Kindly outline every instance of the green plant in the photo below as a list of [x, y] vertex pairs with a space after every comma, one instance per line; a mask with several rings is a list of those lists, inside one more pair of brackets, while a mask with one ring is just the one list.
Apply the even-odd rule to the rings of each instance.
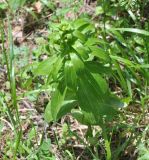
[[11, 10], [11, 11], [15, 12], [17, 9], [21, 7], [25, 4], [26, 0], [9, 0], [8, 3], [9, 7]]
[[106, 82], [103, 77], [107, 73], [111, 73], [110, 64], [111, 58], [107, 53], [102, 46], [102, 40], [97, 38], [96, 29], [92, 23], [92, 22], [87, 19], [79, 19], [75, 21], [63, 21], [59, 24], [53, 25], [50, 36], [49, 37], [49, 52], [52, 56], [40, 63], [34, 72], [36, 76], [39, 75], [45, 75], [47, 78], [47, 85], [51, 84], [53, 87], [52, 97], [45, 111], [45, 118], [48, 122], [55, 121], [59, 119], [63, 116], [70, 112], [77, 120], [84, 124], [88, 125], [91, 133], [91, 125], [100, 125], [103, 130], [103, 134], [105, 141], [105, 145], [107, 152], [107, 159], [111, 159], [111, 154], [110, 145], [106, 133], [106, 123], [114, 118], [114, 116], [118, 114], [118, 108], [123, 107], [123, 103], [116, 96], [111, 93], [109, 88]]
[[147, 133], [149, 129], [149, 125], [148, 125], [143, 132], [141, 137], [141, 141], [139, 145], [138, 146], [138, 151], [139, 153], [138, 160], [145, 160], [149, 159], [149, 149], [148, 151], [149, 145], [149, 141], [147, 135]]

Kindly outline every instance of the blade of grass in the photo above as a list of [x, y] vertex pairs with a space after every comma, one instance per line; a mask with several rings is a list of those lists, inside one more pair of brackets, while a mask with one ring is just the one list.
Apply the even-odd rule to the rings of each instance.
[[15, 67], [14, 63], [15, 65], [14, 56], [13, 43], [12, 30], [10, 21], [10, 17], [9, 14], [7, 18], [8, 20], [8, 34], [9, 50], [9, 60], [10, 64], [9, 68], [10, 72], [9, 73], [10, 81], [11, 95], [13, 106], [16, 111], [16, 122], [17, 122], [15, 126], [16, 130], [18, 129], [16, 136], [17, 138], [16, 137], [16, 142], [13, 158], [15, 160], [16, 158], [17, 151], [21, 140], [22, 134], [22, 129], [20, 121], [20, 117], [17, 104], [16, 86], [15, 75]]
[[148, 36], [149, 36], [149, 32], [141, 29], [133, 28], [108, 28], [108, 30], [112, 30], [110, 31], [115, 30], [126, 32], [130, 32], [143, 35]]
[[89, 146], [85, 143], [83, 139], [78, 136], [77, 133], [71, 131], [70, 126], [68, 124], [69, 133], [76, 137], [87, 149], [91, 154], [95, 160], [97, 160], [97, 158], [93, 153]]
[[102, 130], [103, 134], [102, 132], [105, 144], [106, 156], [106, 160], [111, 160], [112, 156], [110, 144], [110, 141], [108, 140], [106, 128], [104, 123], [102, 126]]
[[[5, 42], [4, 37], [5, 37], [4, 34], [4, 25], [3, 21], [1, 21], [0, 26], [1, 35], [2, 45], [2, 52], [4, 56], [6, 62], [7, 72], [7, 77], [10, 82], [10, 71], [8, 58], [4, 44], [4, 40]], [[8, 111], [7, 113], [12, 124], [13, 124], [14, 130], [15, 132], [15, 127], [16, 123], [13, 117], [13, 114], [12, 116], [9, 106], [8, 108], [6, 104], [6, 106]]]
[[127, 86], [127, 84], [123, 75], [123, 73], [120, 67], [120, 66], [117, 61], [114, 60], [113, 63], [113, 65], [114, 63], [117, 70], [117, 72], [119, 76], [119, 82], [121, 85], [121, 86], [125, 91], [125, 93], [126, 91], [128, 95], [129, 94]]

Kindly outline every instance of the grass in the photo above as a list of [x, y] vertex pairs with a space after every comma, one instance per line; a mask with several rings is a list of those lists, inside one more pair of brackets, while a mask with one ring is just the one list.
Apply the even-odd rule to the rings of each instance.
[[[149, 156], [148, 147], [148, 127], [149, 85], [149, 48], [148, 41], [149, 31], [147, 17], [144, 16], [144, 8], [148, 5], [147, 1], [143, 3], [125, 0], [123, 4], [121, 1], [102, 1], [97, 2], [97, 8], [95, 9], [94, 5], [87, 6], [83, 6], [83, 0], [81, 3], [72, 1], [69, 2], [71, 9], [66, 6], [64, 0], [57, 4], [52, 1], [39, 1], [42, 5], [41, 12], [37, 12], [36, 7], [40, 7], [34, 1], [30, 3], [21, 0], [16, 7], [10, 3], [3, 8], [0, 2], [0, 12], [7, 12], [7, 16], [1, 17], [0, 32], [0, 52], [0, 70], [2, 66], [2, 82], [4, 86], [0, 84], [0, 143], [2, 144], [0, 148], [0, 159], [26, 159], [30, 160], [51, 159], [49, 160], [60, 159], [105, 159], [109, 160], [126, 159], [130, 159], [147, 160]], [[92, 83], [91, 88], [89, 82], [86, 81], [86, 77], [93, 82], [97, 82], [103, 87], [100, 91], [103, 93], [107, 86], [111, 94], [117, 95], [126, 106], [118, 110], [119, 114], [108, 121], [103, 115], [103, 121], [97, 121], [98, 117], [91, 109], [89, 113], [84, 112], [83, 103], [88, 107], [87, 100], [92, 106], [96, 100], [92, 93], [99, 86]], [[36, 30], [30, 31], [31, 35], [17, 46], [14, 42], [14, 38], [12, 34], [17, 23], [12, 25], [15, 16], [26, 18], [22, 13], [28, 14], [37, 22], [41, 23], [45, 18], [44, 28], [38, 28], [31, 23]], [[84, 94], [85, 100], [79, 100], [74, 96], [78, 90], [75, 90], [75, 75], [71, 67], [71, 61], [66, 65], [65, 61], [73, 59], [71, 54], [79, 46], [81, 49], [75, 51], [81, 60], [81, 62], [76, 61], [74, 66], [76, 70], [81, 68], [82, 62], [85, 64], [94, 64], [91, 69], [92, 73], [100, 74], [103, 80], [100, 78], [96, 81], [91, 78], [92, 74], [78, 75], [82, 78], [78, 85], [81, 90], [79, 95]], [[87, 24], [77, 28], [77, 26], [85, 22], [79, 21], [73, 33], [74, 21], [75, 17], [89, 20], [93, 25], [86, 28]], [[21, 53], [25, 45], [25, 49], [24, 53], [31, 47], [30, 55], [31, 59], [30, 63], [23, 63], [23, 59], [28, 59], [27, 54], [16, 54], [16, 47]], [[47, 123], [44, 119], [44, 115], [43, 111], [47, 112], [48, 118], [52, 117], [54, 121]], [[59, 114], [57, 107], [61, 108], [61, 104], [64, 109]], [[96, 13], [91, 13], [92, 6], [94, 10], [101, 9]], [[107, 104], [113, 105], [113, 101], [107, 99]], [[73, 106], [74, 105], [73, 111], [64, 110]], [[60, 118], [56, 119], [56, 115], [65, 115]], [[51, 109], [51, 102], [56, 109]], [[35, 40], [35, 44], [31, 45], [32, 40]], [[60, 91], [53, 96], [56, 90]], [[49, 100], [48, 109], [45, 109]], [[12, 12], [13, 6], [17, 8]], [[94, 47], [96, 43], [100, 48]], [[114, 101], [116, 106], [119, 101]], [[106, 98], [101, 94], [102, 99]], [[66, 50], [68, 55], [64, 55]], [[67, 89], [63, 89], [65, 84]], [[91, 116], [91, 112], [95, 117]], [[78, 13], [83, 11], [83, 14]], [[92, 27], [91, 31], [89, 27]]]

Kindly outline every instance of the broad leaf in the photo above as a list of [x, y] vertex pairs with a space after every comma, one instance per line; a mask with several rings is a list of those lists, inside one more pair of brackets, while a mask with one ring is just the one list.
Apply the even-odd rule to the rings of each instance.
[[51, 57], [39, 63], [38, 66], [34, 71], [35, 76], [40, 75], [49, 75], [49, 72], [53, 64], [57, 61], [57, 57], [56, 56], [52, 56], [54, 57]]
[[103, 66], [103, 64], [98, 63], [100, 62], [92, 61], [86, 61], [85, 63], [85, 67], [92, 73], [105, 74], [109, 74], [110, 76], [111, 72], [111, 69], [108, 67]]
[[72, 63], [76, 72], [77, 73], [78, 73], [83, 70], [84, 70], [84, 63], [83, 62], [77, 54], [73, 53], [70, 54], [70, 55]]
[[93, 113], [98, 115], [99, 113], [100, 108], [103, 107], [100, 105], [104, 103], [104, 95], [100, 87], [91, 74], [86, 72], [82, 72], [81, 74], [80, 72], [79, 78], [80, 76], [79, 81], [78, 92], [77, 92], [80, 108], [81, 106], [81, 109], [87, 112], [93, 112]]
[[80, 32], [80, 31], [77, 30], [73, 32], [73, 35], [83, 42], [87, 41], [86, 40], [86, 39], [85, 35]]
[[87, 26], [89, 25], [89, 21], [86, 19], [78, 19], [73, 23], [75, 24], [73, 24], [75, 29], [81, 29], [79, 28], [83, 29]]
[[75, 70], [72, 62], [69, 60], [70, 61], [66, 61], [65, 64], [64, 72], [65, 78], [65, 82], [67, 86], [68, 87], [72, 89], [76, 89], [77, 85], [77, 79]]
[[73, 109], [71, 113], [74, 118], [78, 120], [81, 124], [88, 125], [100, 125], [101, 121], [102, 121], [100, 116], [97, 117], [99, 118], [95, 118], [95, 117], [92, 112], [88, 113], [90, 112], [80, 111], [82, 110]]
[[73, 108], [77, 106], [77, 101], [75, 100], [66, 100], [68, 101], [64, 101], [58, 113], [57, 114], [57, 119], [59, 119], [68, 113], [70, 113], [70, 112]]
[[92, 75], [96, 81], [98, 85], [99, 87], [100, 85], [100, 89], [102, 90], [102, 93], [106, 94], [109, 90], [108, 91], [108, 86], [105, 80], [98, 74], [95, 73], [93, 74]]
[[[78, 95], [78, 99], [79, 105], [83, 111], [87, 112], [88, 113], [93, 113], [94, 117], [98, 119], [99, 115], [101, 117], [106, 117], [107, 119], [111, 119], [116, 113], [116, 109], [114, 108], [115, 104], [114, 105], [113, 99], [108, 91], [108, 88], [106, 84], [102, 78], [101, 77], [99, 78], [95, 77], [89, 73], [85, 72], [82, 72], [82, 74], [80, 74], [79, 85], [77, 95]], [[117, 101], [117, 103], [119, 102], [121, 101]]]
[[58, 86], [58, 87], [54, 93], [53, 94], [51, 98], [51, 103], [50, 101], [46, 108], [45, 113], [45, 120], [49, 122], [53, 120], [56, 121], [57, 119], [57, 115], [64, 101], [65, 96], [66, 92], [66, 88], [64, 89], [60, 87], [62, 86]]
[[82, 58], [86, 60], [87, 58], [88, 60], [89, 56], [90, 51], [88, 47], [84, 47], [84, 46], [81, 42], [77, 40], [72, 47], [73, 47], [73, 48]]
[[90, 47], [92, 54], [93, 55], [105, 61], [110, 61], [110, 59], [108, 53], [103, 50], [102, 48], [96, 46], [92, 46]]

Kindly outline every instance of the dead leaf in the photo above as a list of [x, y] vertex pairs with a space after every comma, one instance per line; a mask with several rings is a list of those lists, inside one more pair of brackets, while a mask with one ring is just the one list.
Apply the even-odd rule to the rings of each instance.
[[35, 12], [40, 13], [41, 13], [42, 9], [42, 3], [39, 1], [35, 3], [33, 7], [34, 7]]
[[15, 26], [13, 29], [12, 33], [15, 44], [18, 45], [22, 43], [23, 41], [23, 34], [22, 27], [20, 26]]

